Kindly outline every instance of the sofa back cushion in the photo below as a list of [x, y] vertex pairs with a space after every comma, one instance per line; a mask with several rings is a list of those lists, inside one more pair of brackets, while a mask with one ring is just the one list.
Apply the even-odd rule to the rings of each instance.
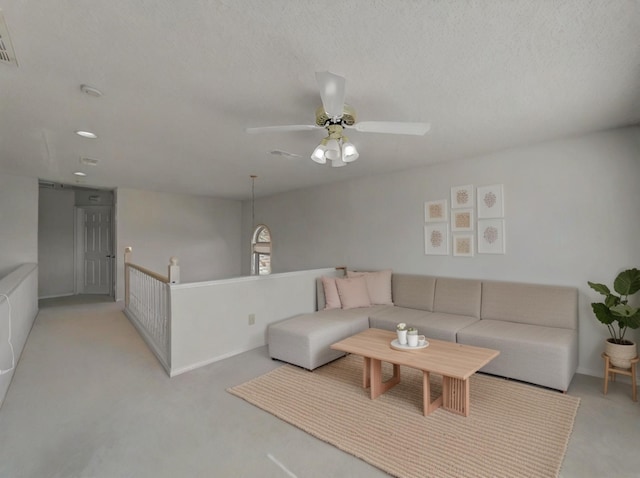
[[364, 277], [365, 279], [370, 300], [372, 305], [393, 305], [391, 284], [392, 270], [390, 269], [369, 272], [353, 271], [347, 271], [347, 277], [349, 278]]
[[320, 311], [325, 309], [326, 305], [324, 287], [322, 277], [316, 278], [316, 310]]
[[482, 291], [482, 307], [481, 318], [499, 320], [536, 325], [574, 329], [578, 328], [578, 296], [577, 289], [572, 287], [490, 281], [484, 281]]
[[434, 293], [436, 280], [435, 277], [406, 274], [400, 274], [394, 273], [392, 276], [392, 294], [393, 302], [396, 306], [433, 312], [433, 307]]
[[435, 286], [434, 305], [433, 312], [442, 312], [446, 313], [480, 318], [482, 287], [482, 282], [478, 280], [447, 278], [437, 278]]
[[342, 309], [349, 309], [365, 307], [369, 307], [372, 305], [370, 300], [366, 280], [362, 275], [358, 277], [350, 278], [336, 278], [335, 281], [341, 304]]
[[332, 277], [322, 276], [321, 279], [324, 292], [324, 300], [325, 304], [324, 308], [325, 310], [336, 309], [340, 309], [342, 306], [336, 283], [336, 278]]

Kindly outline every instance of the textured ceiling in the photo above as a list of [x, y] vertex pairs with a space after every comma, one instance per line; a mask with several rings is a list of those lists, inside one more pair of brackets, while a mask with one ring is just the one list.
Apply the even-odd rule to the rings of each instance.
[[[241, 199], [251, 195], [250, 174], [257, 174], [256, 194], [260, 196], [319, 184], [485, 154], [505, 148], [640, 123], [640, 0], [474, 1], [159, 0], [56, 0], [0, 0], [19, 66], [0, 64], [0, 172], [74, 184], [73, 171], [84, 170], [88, 175], [82, 184], [101, 187], [127, 187]], [[313, 124], [315, 107], [321, 105], [314, 74], [325, 69], [347, 78], [347, 102], [356, 109], [359, 120], [430, 121], [432, 130], [423, 137], [352, 132], [349, 136], [361, 153], [358, 161], [340, 169], [313, 163], [308, 156], [323, 136], [322, 131], [246, 135], [245, 127], [292, 124]], [[99, 99], [81, 93], [80, 84], [92, 85], [105, 93]], [[98, 140], [85, 140], [73, 134], [78, 128], [97, 132]], [[270, 150], [283, 150], [303, 156], [295, 159], [269, 154]], [[98, 166], [81, 166], [80, 157], [99, 159]]]

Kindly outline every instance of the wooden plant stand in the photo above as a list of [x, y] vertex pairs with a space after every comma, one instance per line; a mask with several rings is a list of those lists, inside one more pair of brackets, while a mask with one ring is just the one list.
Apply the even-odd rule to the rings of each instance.
[[623, 369], [615, 367], [610, 364], [610, 358], [605, 352], [601, 355], [605, 362], [604, 387], [604, 394], [606, 395], [608, 391], [608, 387], [609, 377], [611, 381], [615, 381], [615, 374], [630, 376], [632, 381], [632, 400], [637, 402], [636, 365], [640, 359], [637, 357], [631, 360], [631, 369]]

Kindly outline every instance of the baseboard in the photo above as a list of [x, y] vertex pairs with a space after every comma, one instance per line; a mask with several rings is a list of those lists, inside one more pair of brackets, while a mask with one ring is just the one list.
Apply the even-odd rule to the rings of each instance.
[[49, 299], [55, 298], [68, 297], [76, 295], [72, 292], [70, 293], [60, 294], [54, 295], [40, 296], [39, 295], [38, 300]]
[[[234, 351], [221, 355], [199, 362], [183, 367], [170, 370], [170, 378], [196, 369], [205, 366], [209, 365], [218, 361], [226, 359], [231, 357], [254, 349], [253, 348], [249, 349], [243, 349]], [[264, 346], [264, 343], [263, 345], [254, 348], [258, 348]]]
[[586, 375], [601, 378], [603, 377], [603, 369], [591, 369], [583, 367], [577, 367], [579, 368], [575, 372], [579, 374]]

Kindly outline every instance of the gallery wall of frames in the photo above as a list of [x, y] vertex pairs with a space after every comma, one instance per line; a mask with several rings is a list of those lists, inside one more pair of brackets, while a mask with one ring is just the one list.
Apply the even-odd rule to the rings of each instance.
[[476, 254], [505, 254], [504, 188], [502, 184], [476, 187], [469, 185], [451, 187], [450, 199], [442, 199], [425, 202], [424, 208], [425, 226], [425, 255], [451, 255], [461, 257], [472, 257]]

